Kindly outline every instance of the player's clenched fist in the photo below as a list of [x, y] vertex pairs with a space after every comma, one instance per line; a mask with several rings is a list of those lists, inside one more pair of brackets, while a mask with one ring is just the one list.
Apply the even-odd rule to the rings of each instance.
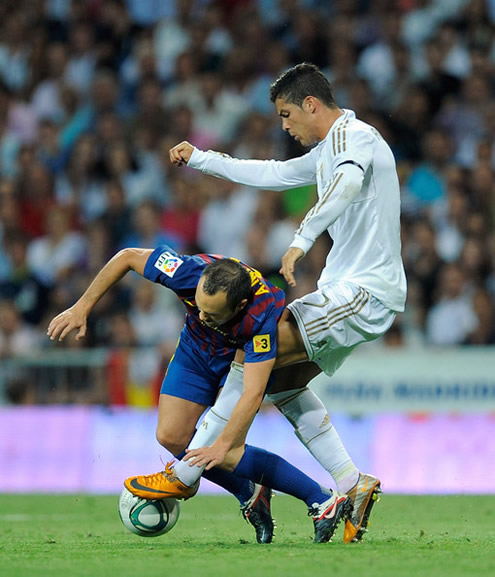
[[180, 166], [185, 163], [188, 163], [194, 149], [194, 148], [188, 141], [183, 141], [177, 145], [172, 148], [169, 152], [170, 158], [171, 163]]
[[77, 307], [73, 306], [60, 314], [53, 318], [48, 327], [47, 334], [51, 340], [57, 340], [62, 341], [72, 330], [77, 329], [76, 340], [79, 340], [86, 335], [87, 321], [87, 315]]

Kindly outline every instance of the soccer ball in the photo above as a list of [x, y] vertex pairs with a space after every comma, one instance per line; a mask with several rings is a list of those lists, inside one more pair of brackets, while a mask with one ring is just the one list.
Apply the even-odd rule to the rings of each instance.
[[180, 504], [178, 500], [174, 498], [167, 498], [159, 500], [149, 500], [135, 496], [124, 487], [119, 499], [119, 512], [122, 522], [127, 529], [136, 534], [145, 537], [155, 537], [166, 533], [172, 529], [178, 521], [180, 512]]

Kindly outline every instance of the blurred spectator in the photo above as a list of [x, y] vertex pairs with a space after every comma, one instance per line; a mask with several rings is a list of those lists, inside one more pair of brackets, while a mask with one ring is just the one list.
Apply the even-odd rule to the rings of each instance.
[[408, 275], [409, 284], [413, 281], [418, 282], [416, 290], [419, 291], [418, 298], [420, 299], [421, 305], [428, 309], [432, 306], [435, 288], [437, 284], [438, 274], [442, 262], [435, 247], [435, 232], [433, 227], [427, 219], [423, 219], [413, 223], [411, 227], [411, 237], [404, 250], [404, 262]]
[[207, 253], [235, 256], [241, 260], [247, 260], [245, 249], [245, 236], [252, 225], [258, 196], [257, 191], [236, 184], [229, 181], [219, 179], [208, 183], [210, 195], [209, 201], [201, 212], [199, 219], [198, 244]]
[[101, 215], [106, 207], [106, 201], [103, 189], [103, 184], [97, 175], [97, 144], [93, 135], [88, 133], [81, 136], [72, 150], [66, 169], [55, 178], [55, 195], [58, 203], [69, 208], [73, 214], [78, 215], [78, 220], [82, 223], [90, 222]]
[[27, 30], [26, 21], [22, 13], [21, 6], [17, 9], [11, 10], [6, 19], [1, 23], [0, 60], [0, 77], [7, 87], [15, 91], [21, 90], [25, 88], [29, 80], [30, 72], [29, 58], [30, 54], [29, 37]]
[[40, 280], [32, 271], [27, 261], [28, 239], [21, 233], [14, 233], [4, 240], [4, 244], [10, 265], [10, 270], [8, 275], [0, 281], [0, 299], [7, 299], [12, 301], [25, 322], [36, 326], [41, 320], [48, 304], [49, 292], [49, 287]]
[[170, 12], [166, 17], [158, 23], [154, 30], [154, 48], [161, 67], [163, 76], [167, 78], [171, 76], [174, 63], [177, 57], [189, 47], [191, 43], [191, 36], [190, 29], [192, 22], [192, 16], [194, 4], [194, 0], [184, 0], [175, 2], [175, 10]]
[[122, 185], [125, 192], [126, 200], [126, 204], [133, 209], [144, 201], [149, 200], [159, 205], [163, 205], [163, 197], [160, 190], [155, 187], [156, 180], [155, 167], [152, 162], [148, 162], [144, 154], [139, 155], [132, 151], [127, 142], [123, 139], [111, 144], [107, 149], [103, 158], [105, 175], [108, 179], [118, 180]]
[[485, 104], [489, 99], [490, 87], [489, 80], [479, 75], [473, 75], [463, 80], [459, 100], [447, 99], [438, 114], [437, 120], [439, 125], [448, 131], [454, 143], [455, 160], [462, 166], [473, 166], [473, 150], [484, 134], [484, 124], [483, 115]]
[[84, 259], [86, 250], [86, 241], [83, 235], [71, 228], [70, 217], [68, 210], [60, 206], [55, 206], [46, 215], [45, 234], [32, 241], [28, 248], [27, 261], [32, 271], [47, 285], [51, 286], [58, 282], [66, 280], [80, 266]]
[[115, 253], [115, 246], [112, 242], [110, 228], [106, 226], [105, 222], [101, 219], [92, 222], [87, 228], [86, 233], [87, 246], [85, 253], [85, 260], [82, 267], [88, 278], [86, 283], [81, 273], [81, 280], [79, 294], [83, 292], [93, 278]]
[[459, 263], [470, 285], [474, 287], [482, 287], [486, 281], [490, 270], [490, 260], [487, 247], [478, 237], [470, 236], [465, 239]]
[[200, 69], [198, 61], [194, 52], [190, 48], [180, 53], [177, 57], [173, 73], [168, 80], [167, 85], [164, 91], [164, 104], [169, 107], [176, 107], [193, 98], [195, 93], [200, 90], [200, 84], [199, 73]]
[[31, 355], [40, 350], [41, 344], [41, 334], [30, 325], [24, 322], [13, 301], [3, 300], [0, 303], [0, 358], [6, 358], [14, 356], [26, 356]]
[[60, 42], [50, 44], [47, 48], [46, 55], [45, 70], [41, 81], [34, 90], [32, 98], [32, 107], [38, 119], [49, 119], [55, 122], [62, 122], [64, 115], [64, 109], [62, 103], [61, 92], [64, 81], [64, 76], [68, 58], [67, 49], [65, 45]]
[[461, 8], [467, 3], [467, 0], [451, 0], [447, 3], [442, 0], [417, 0], [411, 10], [405, 13], [402, 20], [402, 33], [404, 38], [413, 50], [432, 37], [441, 23], [445, 22], [459, 13]]
[[101, 219], [109, 235], [110, 248], [114, 250], [118, 247], [123, 246], [124, 240], [129, 233], [131, 226], [131, 210], [126, 202], [125, 191], [119, 180], [111, 180], [106, 184], [105, 191], [105, 203], [106, 207]]
[[447, 97], [450, 99], [458, 95], [461, 84], [460, 79], [444, 70], [443, 63], [443, 56], [442, 48], [438, 39], [433, 37], [425, 45], [426, 69], [421, 78], [421, 87], [428, 99], [429, 109], [432, 115], [436, 115]]
[[435, 345], [452, 345], [464, 343], [470, 334], [477, 328], [478, 322], [476, 317], [464, 274], [460, 267], [456, 263], [444, 265], [440, 272], [436, 302], [429, 311], [426, 320], [426, 335], [428, 343]]
[[279, 192], [265, 191], [259, 195], [255, 213], [253, 219], [255, 224], [248, 233], [248, 246], [252, 253], [245, 257], [247, 262], [255, 262], [267, 275], [277, 273], [280, 267], [281, 259], [292, 240], [298, 224], [284, 213], [284, 199]]
[[180, 238], [171, 232], [162, 229], [160, 224], [161, 218], [161, 214], [159, 206], [148, 200], [140, 203], [134, 210], [131, 217], [132, 229], [124, 239], [120, 248], [130, 247], [147, 248], [153, 248], [165, 243], [176, 251], [182, 249]]
[[153, 143], [156, 143], [161, 135], [167, 131], [171, 120], [164, 107], [162, 101], [162, 89], [157, 79], [151, 77], [143, 80], [139, 86], [136, 105], [136, 112], [130, 118], [128, 122], [128, 139], [133, 142], [139, 129], [145, 128], [151, 131], [152, 135]]
[[[97, 17], [95, 29], [95, 47], [97, 58], [97, 67], [117, 71], [120, 67], [122, 63], [132, 50], [134, 36], [136, 32], [136, 28], [133, 24], [129, 16], [126, 6], [126, 2], [122, 0], [106, 0], [97, 4], [96, 8], [97, 12]], [[79, 3], [73, 3], [75, 7]]]
[[483, 289], [479, 289], [474, 293], [472, 301], [474, 313], [477, 319], [477, 325], [468, 335], [464, 344], [473, 345], [491, 345], [495, 344], [495, 308], [493, 300], [488, 292]]
[[147, 281], [137, 283], [136, 288], [129, 312], [129, 317], [139, 347], [158, 347], [169, 359], [175, 348], [178, 336], [183, 325], [183, 317], [175, 307], [166, 309], [161, 306], [157, 293], [163, 289]]
[[173, 194], [172, 202], [169, 207], [165, 208], [161, 216], [161, 228], [169, 233], [174, 235], [180, 239], [181, 243], [185, 248], [186, 252], [195, 253], [198, 245], [198, 232], [201, 210], [203, 206], [202, 196], [196, 179], [183, 177], [180, 173], [171, 182]]
[[467, 223], [466, 216], [470, 208], [470, 201], [462, 175], [457, 168], [451, 167], [447, 172], [447, 181], [448, 186], [446, 196], [441, 199], [432, 207], [431, 214], [431, 218], [436, 234], [435, 243], [437, 251], [443, 260], [450, 262], [457, 260], [460, 256], [464, 243], [464, 239], [467, 232], [466, 227]]
[[96, 67], [97, 60], [96, 55], [93, 30], [89, 23], [83, 22], [75, 22], [69, 32], [69, 54], [67, 64], [65, 71], [65, 81], [67, 85], [75, 89], [81, 95], [85, 97], [87, 96], [92, 83]]
[[367, 81], [372, 90], [377, 102], [386, 97], [390, 91], [396, 89], [395, 85], [398, 71], [396, 63], [397, 52], [402, 51], [400, 43], [400, 15], [396, 10], [392, 10], [381, 16], [380, 21], [379, 37], [362, 51], [358, 59], [357, 66], [357, 73]]
[[39, 125], [38, 142], [38, 156], [43, 165], [55, 176], [63, 171], [67, 164], [69, 155], [68, 150], [61, 147], [59, 127], [50, 119], [46, 118], [41, 121]]
[[227, 87], [221, 74], [217, 72], [204, 72], [201, 76], [200, 90], [190, 97], [187, 103], [193, 114], [193, 126], [194, 130], [207, 135], [215, 146], [221, 143], [227, 143], [233, 138], [236, 130], [247, 112], [247, 104], [244, 97], [235, 93]]
[[128, 314], [124, 312], [118, 312], [109, 317], [109, 327], [108, 340], [106, 344], [112, 348], [123, 349], [132, 349], [138, 345], [137, 337]]
[[37, 237], [46, 233], [46, 225], [49, 213], [57, 205], [54, 193], [54, 177], [45, 166], [34, 158], [34, 149], [29, 147], [23, 147], [20, 152], [19, 160], [20, 164], [20, 172], [18, 182], [18, 190], [20, 213], [20, 226], [22, 231], [31, 237]]
[[423, 162], [414, 168], [410, 175], [406, 184], [408, 191], [420, 206], [425, 206], [442, 199], [446, 196], [446, 190], [445, 171], [451, 156], [450, 142], [446, 134], [439, 130], [431, 130], [424, 134], [422, 155], [423, 157]]

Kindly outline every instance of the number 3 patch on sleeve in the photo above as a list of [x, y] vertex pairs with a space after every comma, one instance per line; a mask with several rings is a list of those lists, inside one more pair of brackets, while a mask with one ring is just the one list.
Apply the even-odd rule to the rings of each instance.
[[263, 353], [271, 351], [270, 337], [269, 333], [264, 335], [259, 335], [253, 338], [253, 346], [254, 352], [259, 353]]

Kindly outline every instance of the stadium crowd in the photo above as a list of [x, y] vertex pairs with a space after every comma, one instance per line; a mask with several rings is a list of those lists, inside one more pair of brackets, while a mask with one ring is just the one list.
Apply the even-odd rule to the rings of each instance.
[[[297, 225], [314, 201], [315, 190], [308, 188], [276, 193], [248, 189], [169, 164], [168, 149], [184, 139], [203, 149], [213, 148], [241, 158], [290, 158], [304, 151], [283, 132], [268, 95], [270, 83], [288, 66], [305, 60], [321, 66], [334, 86], [337, 102], [377, 128], [394, 150], [401, 184], [403, 256], [409, 284], [408, 306], [384, 339], [384, 346], [416, 346], [487, 345], [495, 342], [495, 0], [149, 0], [20, 0], [0, 3], [0, 358], [6, 359], [55, 346], [45, 336], [48, 319], [71, 305], [110, 256], [123, 247], [152, 247], [164, 243], [186, 253], [204, 252], [231, 255], [244, 260], [283, 286], [277, 269]], [[82, 344], [68, 338], [64, 347], [154, 348], [165, 364], [172, 355], [184, 313], [176, 297], [135, 278], [102, 299], [93, 314], [88, 336]], [[289, 300], [313, 289], [331, 240], [322, 237], [300, 265], [297, 288], [286, 287]]]

